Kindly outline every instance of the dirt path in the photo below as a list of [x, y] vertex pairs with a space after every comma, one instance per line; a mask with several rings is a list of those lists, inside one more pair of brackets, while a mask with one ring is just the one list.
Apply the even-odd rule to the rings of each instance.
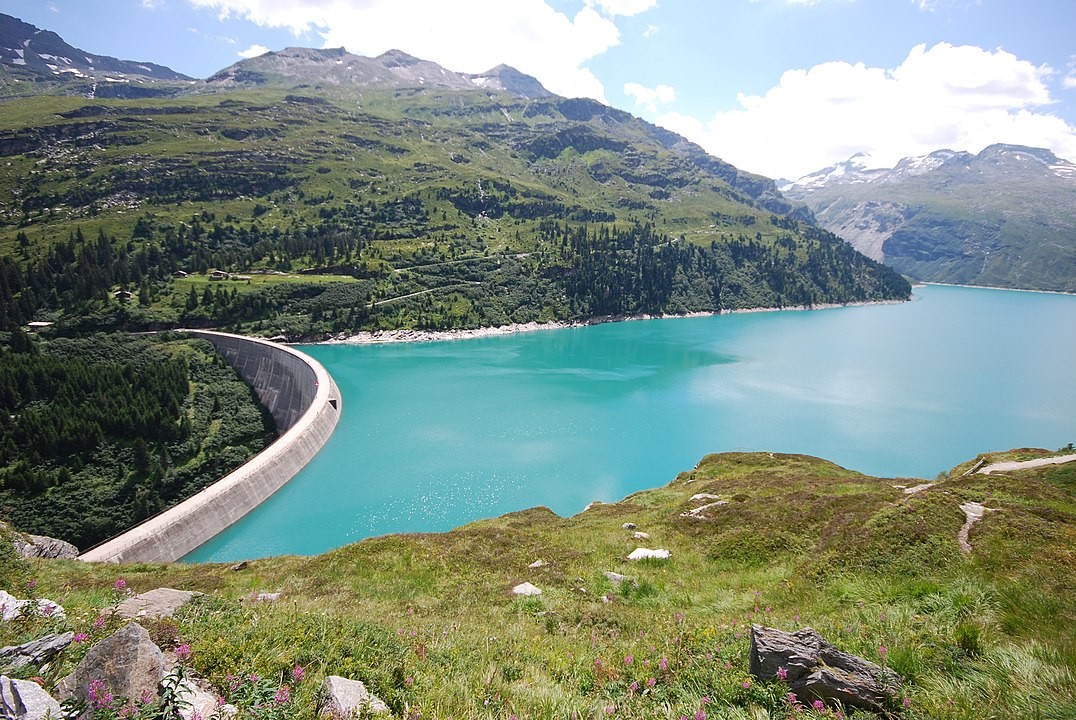
[[1056, 464], [1061, 464], [1073, 461], [1076, 461], [1076, 453], [1065, 455], [1052, 457], [1040, 458], [1024, 461], [1010, 461], [994, 463], [985, 466], [977, 471], [981, 474], [990, 474], [996, 472], [1010, 471]]

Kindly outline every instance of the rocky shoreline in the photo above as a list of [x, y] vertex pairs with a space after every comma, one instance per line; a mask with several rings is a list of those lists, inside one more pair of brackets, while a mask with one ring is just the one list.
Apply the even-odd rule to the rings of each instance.
[[432, 330], [402, 329], [378, 331], [363, 331], [351, 334], [343, 333], [316, 343], [319, 344], [378, 344], [464, 340], [549, 330], [576, 328], [615, 322], [684, 318], [747, 313], [820, 310], [875, 305], [900, 304], [909, 300], [882, 300], [845, 303], [829, 303], [806, 306], [740, 309], [667, 315], [659, 314], [621, 315], [599, 316], [579, 321], [561, 321], [517, 323], [500, 326], [440, 331]]

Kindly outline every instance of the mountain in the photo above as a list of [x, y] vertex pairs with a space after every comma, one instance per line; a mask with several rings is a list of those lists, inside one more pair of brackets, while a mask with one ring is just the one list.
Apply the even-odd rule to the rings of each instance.
[[[554, 96], [536, 80], [504, 65], [479, 74], [457, 73], [396, 50], [371, 59], [336, 49], [291, 48], [238, 62], [206, 79], [179, 87], [171, 80], [148, 80], [174, 92], [174, 97], [120, 99], [52, 94], [8, 100], [0, 130], [0, 325], [38, 319], [79, 330], [203, 325], [307, 339], [364, 329], [406, 328], [443, 329], [627, 315], [677, 313], [907, 298], [907, 282], [816, 225], [808, 208], [783, 197], [772, 180], [740, 171], [676, 134], [595, 101]], [[250, 278], [242, 283], [208, 284], [213, 268]], [[138, 305], [113, 299], [138, 289]]]
[[193, 79], [158, 64], [121, 60], [108, 56], [93, 54], [70, 45], [54, 32], [39, 29], [12, 16], [0, 13], [0, 95], [26, 95], [47, 92], [65, 92], [104, 97], [126, 97], [174, 93], [176, 83], [191, 83]]
[[1076, 292], [1076, 164], [1056, 157], [1050, 150], [997, 143], [976, 154], [941, 149], [922, 157], [904, 158], [894, 168], [868, 169], [869, 159], [858, 154], [849, 160], [811, 174], [781, 188], [787, 197], [807, 203], [824, 227], [849, 241], [862, 252], [918, 280], [964, 284]]

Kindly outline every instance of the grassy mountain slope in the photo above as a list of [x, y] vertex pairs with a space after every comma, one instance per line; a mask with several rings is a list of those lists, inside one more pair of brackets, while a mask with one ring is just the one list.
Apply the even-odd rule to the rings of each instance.
[[[305, 667], [307, 678], [294, 686], [287, 716], [314, 717], [314, 687], [325, 673], [363, 678], [399, 717], [507, 718], [692, 717], [701, 709], [707, 718], [786, 718], [791, 711], [780, 683], [757, 683], [748, 676], [746, 634], [752, 622], [786, 629], [813, 626], [839, 647], [895, 669], [908, 681], [890, 716], [903, 718], [1072, 717], [1076, 672], [1076, 563], [1076, 463], [994, 476], [962, 475], [973, 463], [963, 463], [926, 490], [906, 495], [899, 487], [920, 481], [874, 479], [810, 457], [738, 453], [709, 456], [667, 485], [561, 519], [542, 507], [474, 523], [448, 533], [373, 538], [314, 558], [285, 557], [255, 561], [239, 572], [220, 565], [88, 566], [73, 562], [38, 563], [2, 573], [7, 588], [20, 591], [31, 576], [38, 582], [35, 591], [67, 606], [69, 627], [102, 636], [106, 630], [89, 630], [94, 618], [117, 599], [113, 583], [119, 575], [137, 592], [164, 585], [208, 593], [174, 622], [154, 626], [155, 635], [174, 646], [177, 636], [193, 648], [192, 666], [220, 689], [253, 671], [276, 687], [296, 664]], [[958, 505], [970, 500], [991, 508], [970, 533], [971, 553], [963, 556], [956, 539], [965, 517]], [[623, 559], [637, 545], [670, 549], [671, 560], [630, 563]], [[0, 625], [0, 643], [19, 642], [39, 627]], [[513, 598], [509, 588], [528, 580], [544, 590], [540, 597]], [[282, 591], [277, 603], [244, 603], [241, 598], [260, 591]], [[615, 587], [603, 572], [620, 572], [634, 579]], [[635, 523], [651, 540], [634, 540], [625, 523]], [[683, 514], [716, 500], [728, 501], [687, 517]], [[71, 665], [85, 649], [75, 645], [63, 663]], [[1034, 457], [1045, 451], [1021, 450], [1007, 457]], [[835, 717], [806, 709], [796, 717]]]
[[[53, 319], [70, 328], [157, 327], [199, 324], [294, 337], [388, 327], [452, 328], [609, 315], [810, 304], [907, 297], [908, 285], [891, 271], [856, 254], [812, 223], [809, 211], [782, 198], [770, 180], [740, 172], [673, 134], [593, 101], [552, 97], [532, 80], [503, 67], [477, 77], [458, 75], [398, 52], [367, 59], [337, 51], [293, 49], [238, 63], [178, 98], [124, 101], [45, 96], [8, 101], [0, 126], [0, 255], [8, 255], [2, 292], [17, 310], [1, 320]], [[213, 267], [263, 278], [213, 285], [206, 296], [206, 272]], [[110, 297], [119, 288], [138, 293], [140, 302], [124, 306]], [[336, 276], [341, 282], [301, 279], [304, 275]], [[103, 237], [112, 254], [94, 245]], [[177, 269], [194, 277], [175, 280]]]

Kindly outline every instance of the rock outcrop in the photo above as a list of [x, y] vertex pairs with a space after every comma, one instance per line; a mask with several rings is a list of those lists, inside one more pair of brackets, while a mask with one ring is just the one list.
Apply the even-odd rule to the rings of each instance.
[[73, 641], [74, 633], [69, 631], [61, 634], [51, 634], [35, 640], [16, 646], [11, 646], [0, 648], [0, 667], [17, 668], [32, 665], [39, 667], [50, 661], [63, 650]]
[[45, 536], [28, 534], [17, 534], [12, 541], [17, 553], [25, 558], [60, 559], [75, 559], [79, 553], [77, 547], [66, 541]]
[[197, 593], [169, 588], [157, 588], [124, 600], [116, 609], [117, 614], [123, 617], [131, 619], [142, 617], [170, 617], [180, 608], [188, 603]]
[[74, 698], [89, 700], [88, 690], [91, 680], [103, 683], [104, 688], [114, 696], [122, 696], [137, 700], [145, 694], [154, 699], [157, 695], [157, 687], [165, 672], [165, 659], [161, 650], [151, 639], [147, 631], [141, 625], [132, 622], [117, 632], [94, 645], [70, 675], [63, 679], [57, 689], [60, 699]]
[[388, 713], [389, 709], [384, 702], [369, 692], [362, 681], [351, 680], [338, 676], [327, 676], [322, 686], [323, 705], [322, 714], [334, 718], [366, 717], [368, 715]]
[[761, 680], [781, 679], [802, 699], [816, 699], [825, 702], [838, 702], [847, 707], [854, 707], [875, 711], [882, 710], [898, 691], [903, 680], [895, 672], [854, 655], [839, 650], [811, 628], [805, 628], [791, 633], [752, 624], [750, 648], [750, 672]]
[[5, 676], [0, 676], [0, 717], [12, 720], [43, 720], [47, 718], [59, 718], [61, 709], [59, 703], [45, 692], [36, 682], [9, 678]]

